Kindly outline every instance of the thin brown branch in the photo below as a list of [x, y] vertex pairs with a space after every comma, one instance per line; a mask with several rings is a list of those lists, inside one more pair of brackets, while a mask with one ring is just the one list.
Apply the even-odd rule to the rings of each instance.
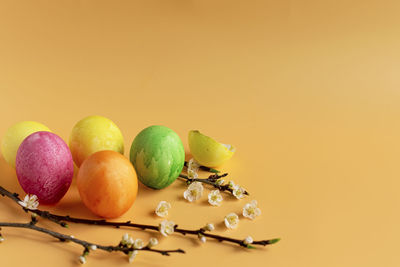
[[70, 235], [67, 235], [44, 228], [36, 226], [37, 220], [33, 220], [29, 223], [20, 223], [4, 222], [0, 222], [0, 227], [24, 228], [44, 233], [58, 239], [63, 242], [68, 241], [75, 243], [80, 245], [87, 251], [94, 246], [98, 249], [110, 252], [116, 252], [118, 251], [127, 254], [133, 250], [144, 251], [148, 251], [158, 253], [162, 255], [168, 256], [172, 253], [186, 253], [182, 249], [168, 250], [162, 250], [154, 249], [148, 246], [138, 249], [134, 248], [131, 246], [127, 246], [121, 245], [121, 243], [116, 246], [109, 245], [107, 246], [90, 242], [76, 238]]
[[[51, 213], [47, 211], [43, 211], [38, 209], [34, 210], [30, 210], [23, 208], [26, 212], [30, 212], [60, 225], [64, 227], [68, 227], [67, 222], [82, 224], [95, 225], [99, 225], [119, 228], [121, 227], [142, 229], [143, 230], [148, 230], [159, 231], [158, 225], [152, 225], [132, 223], [131, 221], [121, 222], [111, 222], [104, 220], [96, 220], [77, 218], [72, 217], [68, 216], [63, 216]], [[197, 236], [202, 235], [206, 237], [220, 241], [237, 244], [241, 246], [246, 246], [243, 239], [236, 239], [219, 235], [212, 234], [208, 232], [203, 228], [193, 230], [180, 228], [175, 224], [175, 232], [179, 233], [183, 235], [192, 235]], [[6, 196], [12, 200], [19, 205], [18, 203], [20, 200], [18, 194], [10, 192], [4, 188], [0, 186], [0, 195]], [[251, 245], [260, 245], [264, 246], [276, 243], [280, 239], [269, 239], [267, 240], [254, 241]]]

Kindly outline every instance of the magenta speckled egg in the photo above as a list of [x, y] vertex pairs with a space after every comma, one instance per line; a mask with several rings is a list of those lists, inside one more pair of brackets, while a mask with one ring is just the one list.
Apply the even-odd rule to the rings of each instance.
[[50, 132], [39, 131], [32, 134], [25, 138], [19, 147], [17, 152], [16, 163], [16, 171], [19, 183], [27, 194], [35, 194], [38, 198], [40, 204], [55, 204], [65, 195], [71, 184], [73, 176], [73, 160], [69, 149], [66, 143], [58, 136]]

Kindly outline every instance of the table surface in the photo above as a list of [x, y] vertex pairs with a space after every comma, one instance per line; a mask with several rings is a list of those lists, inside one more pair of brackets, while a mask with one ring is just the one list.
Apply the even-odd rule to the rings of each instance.
[[[242, 238], [250, 234], [256, 239], [281, 237], [282, 241], [270, 247], [252, 250], [212, 241], [200, 245], [197, 239], [174, 235], [164, 239], [157, 233], [70, 224], [70, 229], [63, 229], [43, 220], [40, 225], [92, 241], [107, 244], [116, 244], [125, 232], [146, 239], [152, 236], [160, 238], [160, 248], [183, 248], [187, 254], [168, 257], [144, 252], [139, 254], [135, 261], [138, 266], [245, 266], [399, 266], [398, 243], [400, 236], [399, 195], [400, 119], [400, 26], [398, 1], [272, 1], [158, 0], [136, 1], [0, 1], [0, 137], [14, 123], [24, 120], [40, 121], [67, 141], [74, 123], [86, 116], [96, 114], [110, 118], [119, 126], [125, 138], [125, 156], [136, 133], [149, 125], [160, 124], [170, 127], [180, 135], [188, 153], [187, 132], [195, 128], [221, 141], [236, 145], [237, 153], [221, 170], [229, 172], [229, 177], [252, 193], [246, 200], [236, 200], [226, 195], [222, 207], [208, 206], [205, 199], [190, 204], [183, 199], [184, 183], [178, 180], [165, 190], [155, 191], [140, 186], [137, 200], [129, 211], [118, 220], [157, 224], [160, 220], [152, 214], [160, 199], [173, 203], [169, 218], [185, 228], [197, 228], [210, 221], [217, 225], [216, 233]], [[75, 266], [82, 249], [71, 243], [65, 244], [33, 231], [2, 228], [6, 241], [0, 245], [1, 266]], [[96, 219], [83, 205], [74, 183], [63, 200], [55, 207], [41, 207], [58, 213]], [[239, 229], [226, 231], [221, 222], [228, 212], [240, 212], [244, 204], [253, 199], [258, 201], [263, 214], [254, 221], [241, 219]], [[128, 266], [127, 256], [97, 251], [88, 258], [87, 266]], [[29, 217], [9, 200], [0, 198], [0, 221], [26, 221]], [[24, 195], [17, 181], [15, 171], [0, 157], [0, 185]]]

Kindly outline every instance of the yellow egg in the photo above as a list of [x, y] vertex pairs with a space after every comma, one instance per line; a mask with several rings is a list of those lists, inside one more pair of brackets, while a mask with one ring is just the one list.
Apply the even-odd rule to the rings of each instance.
[[34, 121], [23, 121], [15, 124], [8, 129], [3, 139], [2, 138], [1, 148], [2, 154], [4, 158], [8, 164], [15, 168], [16, 155], [19, 147], [22, 142], [26, 137], [35, 132], [41, 131], [45, 131], [52, 132], [49, 128], [42, 124]]
[[105, 150], [110, 150], [118, 152], [122, 154], [124, 153], [124, 140], [120, 130], [110, 119], [100, 116], [89, 116], [79, 121], [74, 127], [70, 136], [69, 143], [70, 148], [74, 162], [79, 167], [85, 159], [95, 152]]
[[235, 151], [235, 149], [232, 145], [228, 145], [220, 143], [213, 139], [203, 134], [198, 131], [193, 130], [189, 132], [189, 147], [192, 155], [197, 162], [204, 166], [211, 167], [216, 167], [220, 166], [232, 157]]

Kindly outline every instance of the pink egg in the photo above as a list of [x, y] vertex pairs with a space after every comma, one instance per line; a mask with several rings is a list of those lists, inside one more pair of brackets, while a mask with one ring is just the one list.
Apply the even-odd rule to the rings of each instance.
[[69, 149], [65, 142], [58, 136], [50, 132], [39, 131], [32, 134], [25, 138], [19, 147], [16, 159], [16, 171], [19, 182], [24, 191], [28, 194], [35, 194], [38, 198], [40, 204], [55, 204], [65, 195], [69, 188], [73, 177], [73, 160]]

